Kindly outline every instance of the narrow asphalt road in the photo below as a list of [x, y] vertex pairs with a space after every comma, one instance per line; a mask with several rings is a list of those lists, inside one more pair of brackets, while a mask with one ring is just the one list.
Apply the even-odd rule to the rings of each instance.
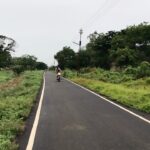
[[150, 150], [150, 124], [147, 123], [118, 108], [83, 89], [63, 79], [60, 83], [56, 82], [55, 75], [49, 72], [47, 72], [45, 76], [46, 83], [44, 97], [38, 126], [33, 147], [33, 150]]

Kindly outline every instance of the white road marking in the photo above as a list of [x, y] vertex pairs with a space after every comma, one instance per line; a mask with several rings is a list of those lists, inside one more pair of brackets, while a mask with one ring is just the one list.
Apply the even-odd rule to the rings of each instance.
[[76, 83], [65, 78], [64, 79], [79, 87], [93, 94], [106, 101], [112, 104], [113, 105], [114, 105], [119, 108], [125, 111], [138, 118], [150, 124], [150, 120], [147, 119], [129, 110], [120, 105], [115, 103], [116, 102], [111, 102], [113, 101], [109, 100], [106, 98], [88, 89]]
[[32, 129], [30, 135], [29, 140], [27, 145], [26, 150], [32, 150], [35, 138], [36, 133], [39, 120], [41, 109], [44, 95], [45, 87], [45, 74], [44, 72], [43, 79], [43, 87], [41, 95], [39, 104], [38, 109], [36, 113], [36, 115]]

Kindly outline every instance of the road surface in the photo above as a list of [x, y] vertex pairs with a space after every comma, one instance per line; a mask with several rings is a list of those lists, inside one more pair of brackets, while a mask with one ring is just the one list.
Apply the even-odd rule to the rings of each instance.
[[33, 147], [33, 150], [150, 150], [150, 124], [149, 124], [111, 104], [103, 100], [89, 92], [63, 79], [60, 83], [56, 82], [55, 76], [53, 73], [47, 72], [45, 75], [45, 88], [44, 97], [41, 110], [39, 122], [37, 129]]

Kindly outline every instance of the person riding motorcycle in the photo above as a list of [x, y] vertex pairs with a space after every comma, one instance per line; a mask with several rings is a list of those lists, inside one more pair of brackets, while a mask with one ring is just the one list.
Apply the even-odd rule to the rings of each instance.
[[59, 66], [57, 66], [56, 69], [56, 76], [57, 80], [60, 80], [61, 70]]

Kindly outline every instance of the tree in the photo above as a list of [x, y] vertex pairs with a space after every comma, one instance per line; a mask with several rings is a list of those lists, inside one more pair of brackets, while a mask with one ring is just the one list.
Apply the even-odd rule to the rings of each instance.
[[0, 50], [0, 68], [9, 67], [11, 63], [11, 55], [9, 51], [4, 51]]
[[36, 69], [40, 70], [44, 70], [49, 68], [48, 67], [45, 63], [41, 62], [37, 62], [36, 65]]
[[111, 54], [111, 57], [110, 58], [112, 59], [116, 66], [120, 67], [123, 68], [121, 67], [126, 67], [130, 65], [132, 66], [136, 66], [137, 62], [136, 59], [137, 61], [137, 56], [135, 50], [131, 49], [130, 49], [126, 47], [127, 48], [118, 48], [115, 52], [114, 50]]
[[69, 47], [63, 47], [63, 49], [57, 53], [54, 57], [58, 62], [58, 63], [60, 67], [60, 68], [65, 69], [63, 68], [68, 68], [72, 69], [75, 68], [76, 64], [75, 58], [76, 60], [75, 52]]
[[91, 67], [100, 67], [106, 69], [110, 69], [113, 65], [114, 69], [117, 65], [118, 68], [126, 67], [130, 65], [134, 67], [134, 66], [138, 66], [144, 61], [150, 62], [150, 25], [146, 23], [143, 23], [136, 26], [134, 25], [120, 31], [110, 31], [106, 33], [99, 33], [95, 32], [91, 34], [88, 36], [89, 40], [84, 51], [82, 50], [75, 54], [70, 48], [71, 47], [64, 47], [62, 51], [58, 52], [56, 56], [55, 57], [58, 61], [58, 62], [62, 67], [63, 68], [75, 68], [79, 69], [82, 67], [90, 66]]
[[84, 67], [88, 67], [90, 64], [90, 56], [86, 50], [81, 50], [77, 53], [76, 54], [76, 68], [79, 69]]
[[125, 49], [127, 46], [130, 52], [131, 48], [132, 49], [137, 57], [136, 62], [137, 60], [137, 65], [141, 65], [139, 64], [143, 61], [149, 61], [150, 63], [150, 25], [146, 24], [147, 23], [143, 23], [137, 26], [131, 26], [123, 30], [122, 30], [115, 35], [117, 36], [114, 36], [111, 43], [112, 47], [111, 48], [113, 53], [119, 49]]
[[13, 66], [18, 65], [16, 66], [20, 66], [24, 69], [22, 70], [32, 70], [36, 69], [36, 64], [37, 58], [35, 56], [29, 55], [22, 55], [24, 56], [20, 57], [13, 58], [12, 63]]
[[11, 63], [11, 56], [10, 52], [15, 50], [13, 49], [16, 43], [13, 39], [2, 35], [0, 35], [0, 68], [9, 67]]
[[89, 42], [86, 46], [87, 52], [89, 53], [90, 57], [90, 62], [91, 66], [105, 68], [105, 69], [109, 69], [110, 68], [109, 51], [111, 48], [111, 42], [112, 38], [117, 34], [113, 31], [109, 31], [108, 33], [104, 34], [103, 33], [99, 34], [96, 32], [95, 32], [89, 36], [90, 41]]

